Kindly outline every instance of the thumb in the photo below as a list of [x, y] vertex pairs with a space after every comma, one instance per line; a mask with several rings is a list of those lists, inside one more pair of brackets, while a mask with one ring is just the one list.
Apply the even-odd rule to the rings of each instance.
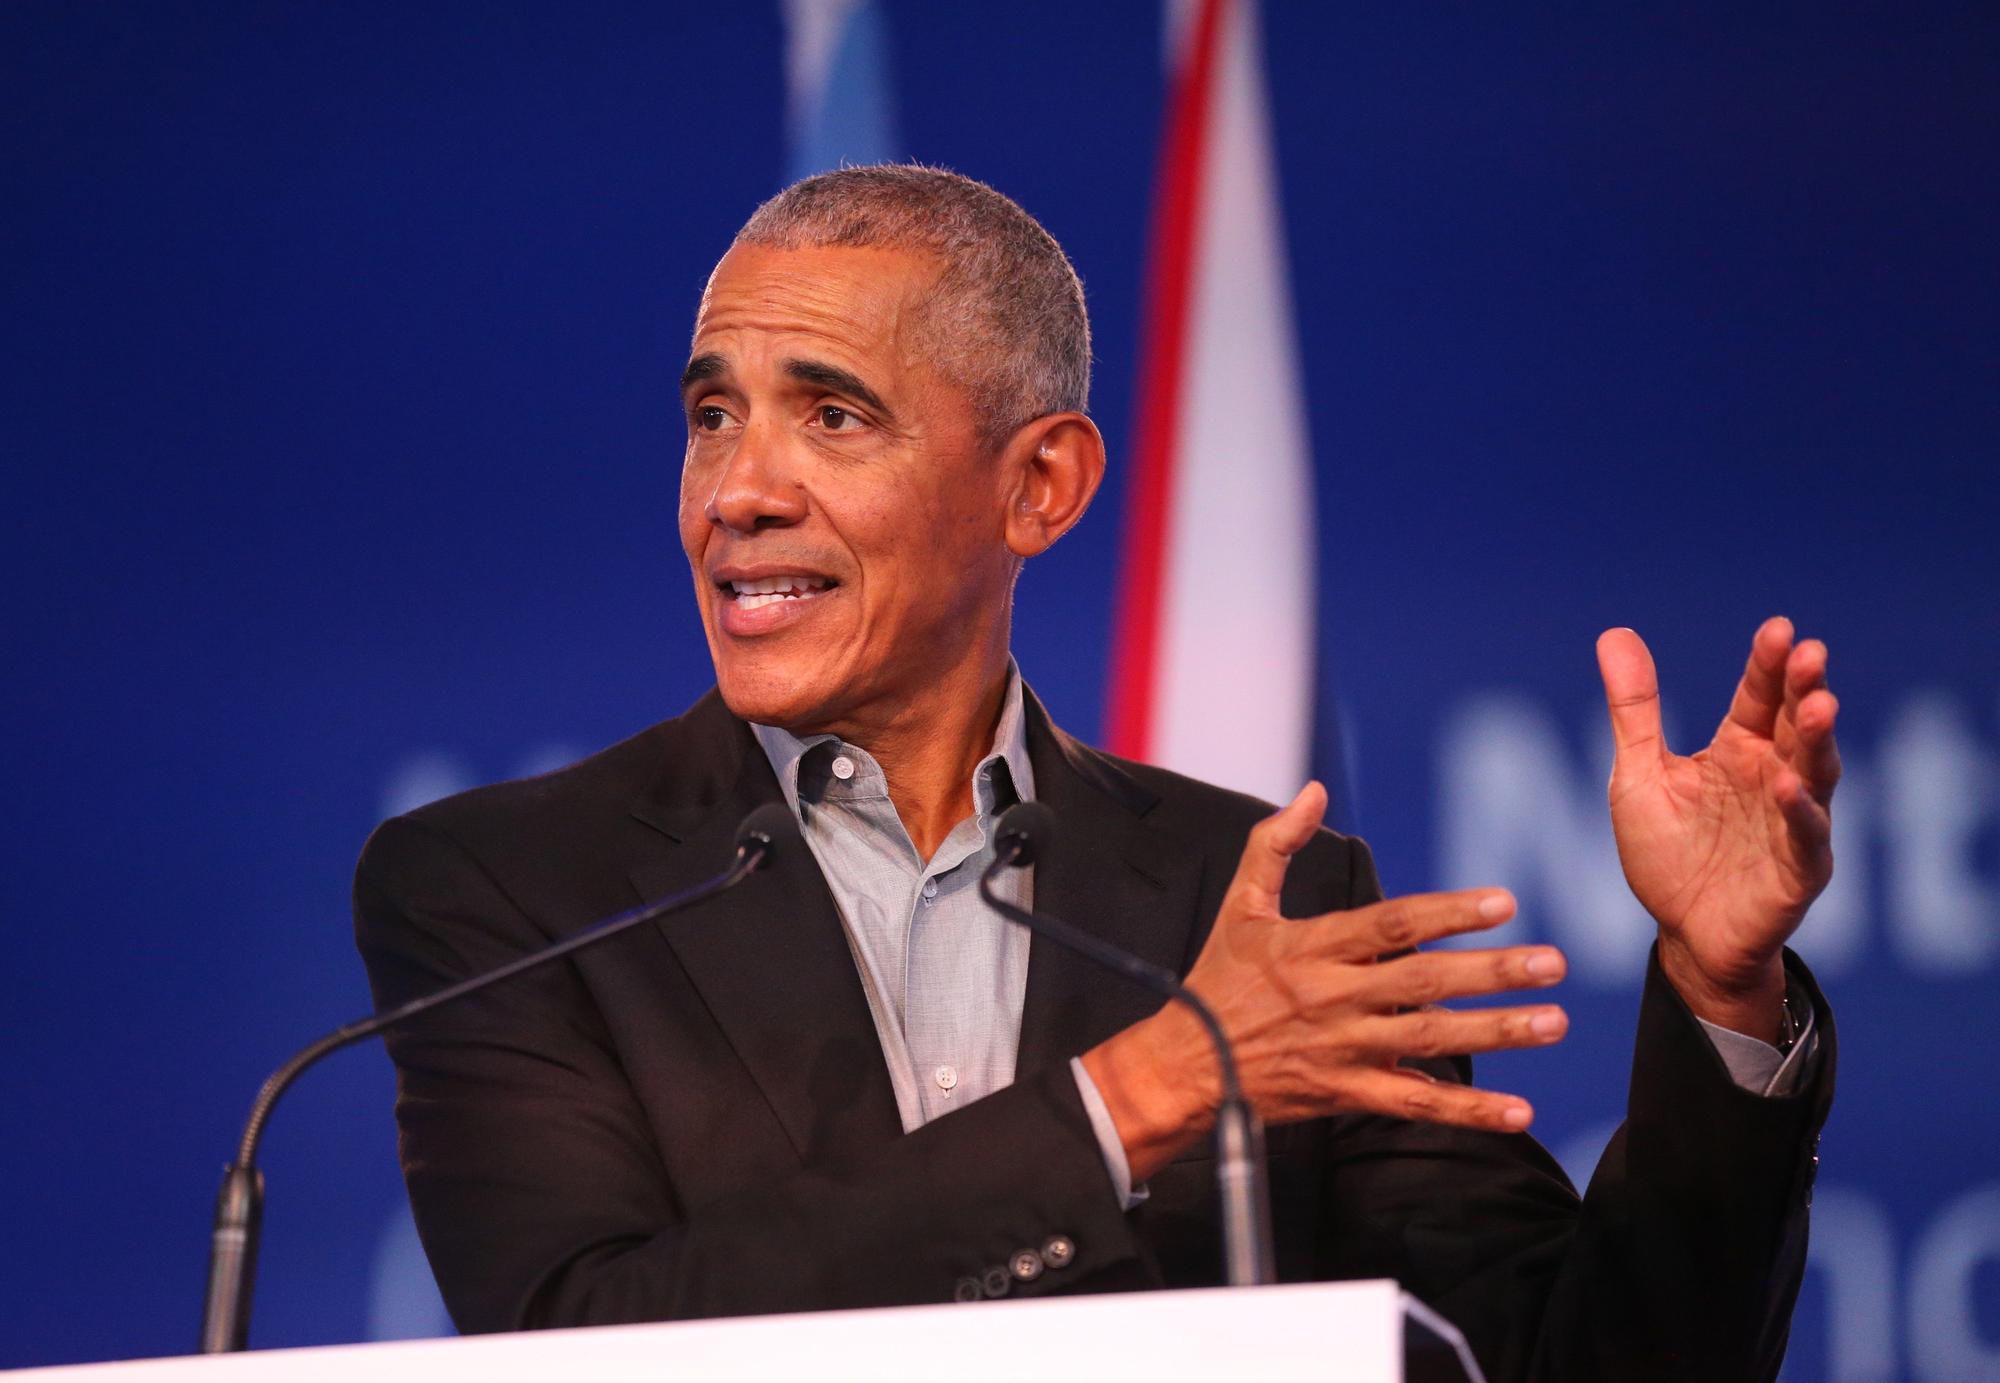
[[1252, 827], [1230, 889], [1242, 905], [1255, 911], [1275, 913], [1290, 858], [1306, 845], [1322, 822], [1327, 804], [1327, 791], [1318, 781], [1309, 781], [1287, 805]]
[[1604, 686], [1616, 751], [1616, 771], [1650, 770], [1666, 755], [1655, 663], [1645, 643], [1633, 629], [1616, 627], [1601, 634], [1596, 647], [1599, 669]]

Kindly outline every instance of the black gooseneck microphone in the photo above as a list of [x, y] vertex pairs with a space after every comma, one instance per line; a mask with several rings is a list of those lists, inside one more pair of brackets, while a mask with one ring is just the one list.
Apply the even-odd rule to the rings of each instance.
[[1055, 815], [1041, 802], [1021, 802], [1002, 813], [994, 831], [996, 857], [981, 876], [980, 893], [986, 903], [1007, 918], [1168, 999], [1180, 1001], [1199, 1019], [1214, 1045], [1221, 1073], [1222, 1095], [1215, 1127], [1218, 1194], [1221, 1202], [1226, 1281], [1233, 1286], [1265, 1285], [1275, 1280], [1271, 1225], [1262, 1126], [1253, 1108], [1243, 1096], [1231, 1041], [1206, 1003], [1171, 973], [1050, 915], [1025, 910], [995, 895], [991, 883], [1002, 869], [1032, 865], [1054, 834]]
[[279, 1098], [305, 1070], [330, 1053], [372, 1037], [417, 1016], [728, 890], [765, 864], [784, 841], [798, 837], [797, 824], [784, 804], [770, 802], [747, 815], [737, 829], [735, 857], [722, 873], [652, 903], [599, 922], [542, 949], [399, 1006], [348, 1024], [305, 1047], [267, 1078], [257, 1094], [232, 1163], [226, 1168], [216, 1207], [201, 1339], [202, 1353], [228, 1353], [246, 1349], [263, 1199], [263, 1177], [254, 1162], [263, 1130]]

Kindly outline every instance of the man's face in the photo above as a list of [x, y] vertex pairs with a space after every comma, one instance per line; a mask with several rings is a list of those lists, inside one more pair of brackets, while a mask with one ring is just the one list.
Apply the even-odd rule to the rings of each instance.
[[932, 369], [918, 325], [918, 302], [940, 267], [927, 257], [889, 249], [736, 247], [718, 264], [701, 306], [683, 391], [689, 430], [680, 494], [679, 527], [723, 698], [738, 716], [799, 731], [866, 732], [922, 705], [977, 649], [1004, 646], [1008, 596], [1017, 561], [1006, 548], [1004, 474], [982, 450], [968, 398]]

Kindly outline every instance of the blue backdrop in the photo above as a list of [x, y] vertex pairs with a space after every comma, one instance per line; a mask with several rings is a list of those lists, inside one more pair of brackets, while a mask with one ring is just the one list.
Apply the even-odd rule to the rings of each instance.
[[[380, 816], [461, 786], [547, 767], [684, 707], [709, 681], [672, 524], [681, 429], [672, 387], [705, 271], [788, 164], [782, 24], [775, 6], [76, 4], [0, 8], [0, 453], [4, 460], [5, 985], [0, 1072], [0, 1366], [178, 1352], [194, 1342], [211, 1194], [256, 1081], [301, 1040], [367, 1007], [345, 915], [351, 861]], [[1561, 1050], [1490, 1061], [1485, 1079], [1536, 1100], [1542, 1136], [1582, 1173], [1621, 1105], [1641, 944], [1602, 825], [1605, 744], [1590, 648], [1600, 627], [1632, 623], [1654, 643], [1682, 749], [1708, 734], [1761, 616], [1782, 610], [1831, 643], [1851, 775], [1840, 796], [1840, 879], [1799, 940], [1837, 1006], [1845, 1053], [1790, 1371], [1793, 1378], [2000, 1377], [2000, 1037], [1989, 1024], [2000, 949], [2000, 482], [1995, 479], [2000, 28], [1989, 9], [1711, 6], [1659, 14], [1270, 4], [1264, 21], [1320, 490], [1324, 667], [1352, 741], [1345, 818], [1371, 837], [1392, 891], [1472, 880], [1513, 884], [1526, 905], [1518, 930], [1571, 948], [1573, 1033]], [[1141, 262], [1163, 95], [1159, 15], [1152, 4], [886, 5], [886, 72], [902, 151], [990, 179], [1044, 219], [1088, 282], [1099, 345], [1096, 410], [1120, 458], [1129, 433]], [[294, 1092], [266, 1145], [271, 1198], [255, 1343], [299, 1345], [440, 1328], [401, 1202], [385, 1059], [372, 1050], [337, 1058]], [[1025, 580], [1017, 652], [1058, 717], [1088, 738], [1100, 727], [1121, 474], [1093, 516]]]

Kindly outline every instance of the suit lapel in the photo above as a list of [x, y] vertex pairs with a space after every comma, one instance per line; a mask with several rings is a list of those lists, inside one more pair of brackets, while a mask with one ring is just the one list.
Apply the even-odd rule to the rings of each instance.
[[[765, 867], [737, 888], [659, 923], [660, 931], [804, 1160], [839, 1159], [897, 1136], [903, 1131], [879, 1041], [839, 915], [816, 860], [802, 839], [793, 837]], [[777, 781], [750, 731], [712, 693], [681, 719], [678, 748], [655, 789], [633, 808], [633, 815], [661, 833], [660, 848], [631, 871], [632, 884], [647, 902], [722, 870], [733, 854], [736, 826], [759, 804], [784, 801]]]
[[[1035, 870], [1035, 909], [1057, 916], [1155, 964], [1180, 973], [1188, 963], [1200, 874], [1200, 860], [1143, 819], [1159, 799], [1113, 763], [1055, 728], [1037, 699], [1027, 692], [1025, 700], [1037, 798], [1054, 812], [1059, 829]], [[1037, 934], [1032, 940], [1017, 1066], [1017, 1080], [1075, 1056], [1158, 1009], [1158, 998]]]

